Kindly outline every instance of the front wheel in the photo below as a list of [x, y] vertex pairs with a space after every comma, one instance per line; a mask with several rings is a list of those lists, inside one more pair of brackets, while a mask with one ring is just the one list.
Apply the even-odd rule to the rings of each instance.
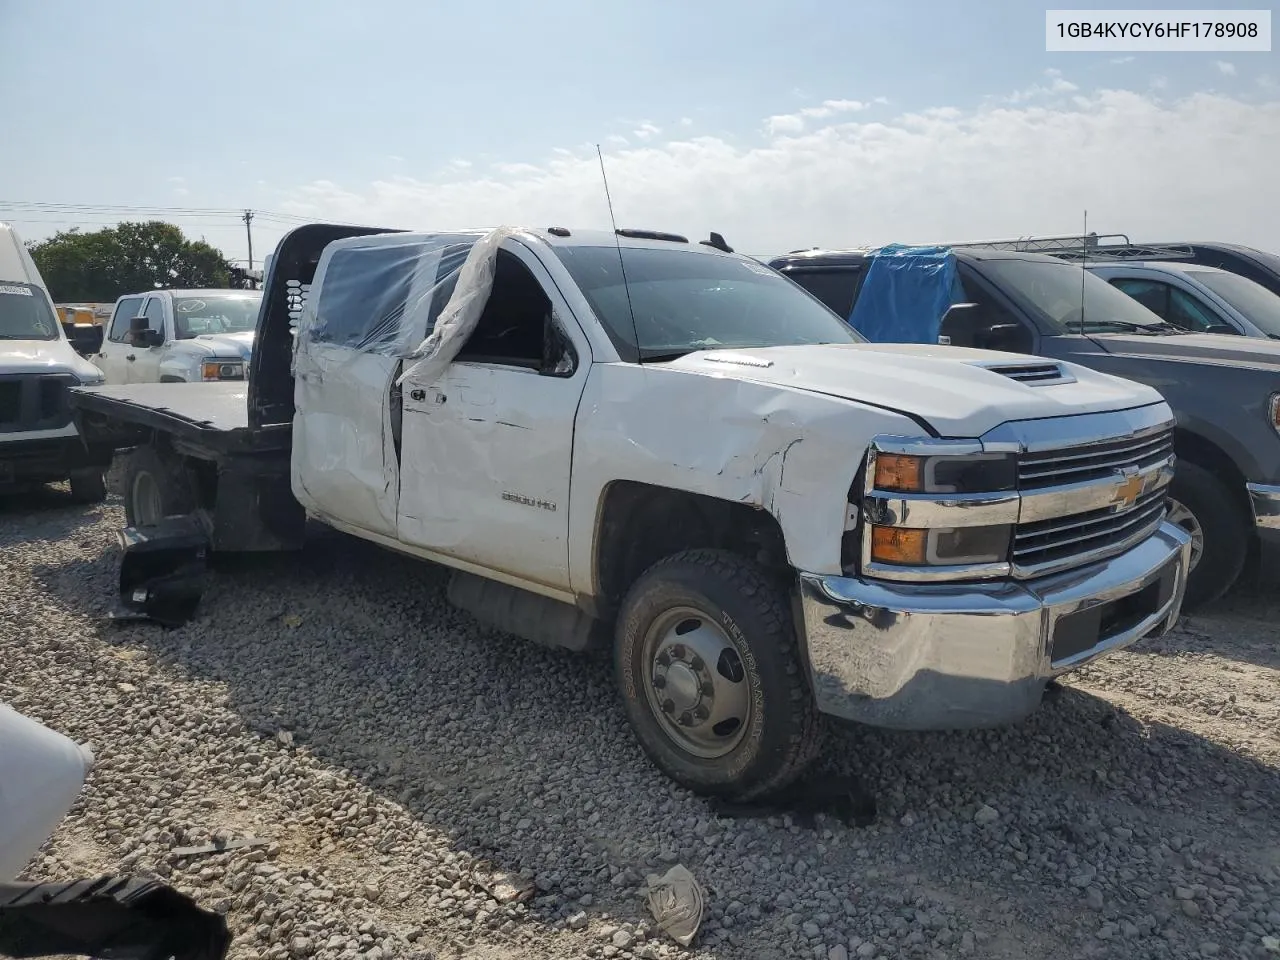
[[821, 725], [797, 653], [795, 633], [784, 594], [755, 563], [729, 552], [693, 549], [658, 562], [639, 578], [626, 596], [618, 620], [614, 650], [615, 668], [629, 722], [648, 757], [669, 777], [695, 792], [742, 801], [760, 799], [792, 783], [819, 752]]
[[1230, 490], [1215, 474], [1192, 462], [1179, 461], [1169, 491], [1168, 520], [1183, 528], [1192, 538], [1191, 557], [1184, 604], [1189, 610], [1221, 597], [1237, 580], [1245, 564], [1249, 537], [1248, 522]]
[[94, 504], [106, 501], [107, 493], [104, 470], [99, 467], [72, 472], [69, 478], [69, 485], [72, 498], [76, 503]]

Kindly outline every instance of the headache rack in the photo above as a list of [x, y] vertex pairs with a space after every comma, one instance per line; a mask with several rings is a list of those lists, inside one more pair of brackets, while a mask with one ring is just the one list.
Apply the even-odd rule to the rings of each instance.
[[950, 243], [944, 245], [954, 248], [982, 248], [1006, 251], [1040, 253], [1066, 260], [1094, 262], [1137, 261], [1153, 260], [1184, 261], [1195, 256], [1195, 251], [1187, 244], [1153, 244], [1133, 243], [1126, 234], [1092, 235], [1033, 236], [1011, 239]]

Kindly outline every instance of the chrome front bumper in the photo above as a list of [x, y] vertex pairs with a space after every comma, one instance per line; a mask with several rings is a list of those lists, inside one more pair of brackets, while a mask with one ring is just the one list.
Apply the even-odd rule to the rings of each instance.
[[1247, 489], [1251, 503], [1255, 527], [1260, 530], [1280, 530], [1280, 486], [1254, 483], [1247, 483]]
[[800, 581], [806, 663], [818, 708], [823, 713], [874, 726], [920, 730], [999, 726], [1022, 718], [1037, 708], [1047, 680], [1153, 634], [1161, 635], [1173, 627], [1180, 612], [1190, 556], [1190, 536], [1167, 520], [1146, 540], [1115, 558], [1037, 580], [962, 584], [908, 584], [803, 574]]

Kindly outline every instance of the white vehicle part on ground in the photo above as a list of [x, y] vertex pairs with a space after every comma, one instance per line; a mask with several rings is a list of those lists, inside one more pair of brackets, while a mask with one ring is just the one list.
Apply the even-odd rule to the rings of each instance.
[[93, 753], [64, 736], [0, 703], [0, 883], [11, 881], [19, 875], [72, 806], [93, 763]]
[[[354, 237], [332, 243], [324, 251], [299, 319], [293, 358], [296, 415], [291, 471], [294, 496], [314, 515], [389, 537], [397, 536], [400, 485], [393, 438], [392, 389], [398, 386], [403, 365], [417, 358], [443, 371], [476, 325], [491, 286], [497, 248], [509, 232], [499, 229], [485, 234], [479, 231], [435, 235], [387, 234]], [[356, 251], [357, 270], [343, 270], [348, 254]], [[368, 254], [377, 249], [377, 263]]]

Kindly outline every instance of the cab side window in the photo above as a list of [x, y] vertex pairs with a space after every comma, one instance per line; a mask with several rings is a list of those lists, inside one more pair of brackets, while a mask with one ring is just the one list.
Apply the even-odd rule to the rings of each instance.
[[1235, 329], [1226, 324], [1206, 306], [1184, 291], [1164, 282], [1146, 279], [1128, 278], [1117, 278], [1110, 281], [1113, 285], [1167, 322], [1182, 329], [1194, 332], [1237, 333]]
[[143, 299], [142, 297], [127, 297], [120, 300], [117, 305], [111, 321], [107, 337], [110, 341], [123, 343], [128, 341], [131, 325], [131, 320], [138, 315]]
[[1117, 278], [1109, 280], [1112, 285], [1166, 321], [1171, 322], [1169, 315], [1169, 295], [1170, 287], [1166, 284], [1156, 281], [1133, 278]]
[[147, 327], [151, 330], [160, 333], [163, 337], [164, 331], [164, 316], [163, 303], [157, 296], [148, 300], [143, 313], [147, 320]]
[[1197, 332], [1232, 333], [1238, 332], [1234, 327], [1226, 323], [1196, 298], [1181, 290], [1171, 288], [1170, 297], [1169, 322], [1185, 329]]
[[570, 376], [576, 368], [577, 359], [571, 344], [561, 330], [553, 314], [551, 302], [537, 279], [515, 255], [505, 250], [498, 250], [493, 287], [476, 327], [455, 359], [464, 362], [526, 367], [553, 376]]
[[960, 263], [958, 279], [964, 302], [977, 305], [960, 313], [952, 330], [952, 345], [1019, 353], [1031, 353], [1034, 349], [1034, 338], [1031, 330], [1023, 319], [1011, 311], [968, 271], [966, 265]]

